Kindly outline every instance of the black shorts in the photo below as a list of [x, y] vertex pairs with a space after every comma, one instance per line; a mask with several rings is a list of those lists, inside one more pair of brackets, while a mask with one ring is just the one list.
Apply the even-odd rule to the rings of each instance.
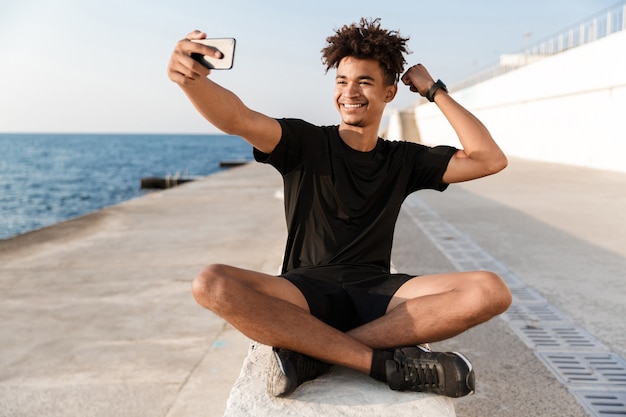
[[345, 265], [330, 265], [326, 266], [299, 268], [280, 275], [287, 279], [299, 289], [307, 300], [311, 314], [322, 321], [344, 332], [360, 326], [384, 315], [391, 299], [400, 287], [415, 276], [404, 274], [390, 274], [380, 268]]

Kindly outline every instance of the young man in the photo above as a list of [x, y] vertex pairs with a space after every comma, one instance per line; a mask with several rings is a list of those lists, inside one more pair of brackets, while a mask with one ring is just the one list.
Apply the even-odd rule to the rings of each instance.
[[470, 362], [460, 353], [430, 351], [418, 345], [450, 338], [505, 311], [511, 303], [511, 294], [498, 275], [484, 271], [419, 276], [390, 273], [390, 255], [395, 224], [403, 199], [412, 192], [426, 188], [443, 191], [451, 183], [475, 179], [498, 172], [507, 166], [507, 159], [482, 123], [449, 96], [443, 83], [434, 81], [422, 64], [411, 67], [400, 80], [412, 90], [436, 103], [456, 132], [464, 149], [441, 146], [432, 148], [408, 142], [390, 142], [377, 137], [385, 105], [394, 98], [405, 61], [407, 39], [380, 27], [379, 20], [361, 20], [359, 24], [345, 25], [327, 40], [327, 45], [322, 51], [326, 69], [337, 68], [334, 102], [341, 119], [339, 126], [317, 127], [300, 120], [271, 118], [246, 107], [236, 95], [208, 79], [209, 71], [189, 56], [193, 53], [221, 57], [218, 51], [191, 41], [207, 37], [197, 30], [176, 44], [168, 69], [169, 77], [180, 86], [200, 113], [211, 123], [228, 134], [239, 135], [254, 146], [255, 159], [274, 166], [283, 175], [288, 236], [282, 275], [278, 277], [225, 265], [209, 265], [193, 281], [193, 293], [198, 303], [221, 316], [251, 339], [275, 348], [268, 376], [268, 393], [277, 396], [289, 395], [301, 383], [325, 373], [333, 363], [364, 372], [398, 390], [427, 391], [458, 398], [474, 391], [474, 374]]

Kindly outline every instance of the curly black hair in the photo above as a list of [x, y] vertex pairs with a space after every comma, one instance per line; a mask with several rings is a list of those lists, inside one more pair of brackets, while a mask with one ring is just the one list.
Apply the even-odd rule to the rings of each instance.
[[373, 59], [379, 62], [383, 71], [386, 84], [391, 85], [397, 83], [406, 63], [403, 53], [411, 53], [406, 46], [409, 37], [404, 38], [400, 36], [399, 32], [382, 29], [380, 25], [380, 18], [370, 19], [361, 18], [358, 27], [354, 22], [350, 25], [345, 25], [340, 29], [335, 31], [335, 35], [326, 38], [327, 46], [321, 50], [322, 54], [322, 61], [326, 67], [326, 71], [332, 68], [337, 68], [341, 60], [345, 57], [350, 56], [360, 59]]

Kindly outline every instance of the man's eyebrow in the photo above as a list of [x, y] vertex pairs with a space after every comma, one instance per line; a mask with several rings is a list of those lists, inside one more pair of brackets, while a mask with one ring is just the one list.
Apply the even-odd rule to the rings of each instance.
[[[356, 78], [359, 80], [368, 80], [375, 81], [375, 78], [369, 75], [361, 75]], [[347, 79], [348, 77], [344, 75], [339, 75], [339, 73], [336, 77], [336, 79]]]

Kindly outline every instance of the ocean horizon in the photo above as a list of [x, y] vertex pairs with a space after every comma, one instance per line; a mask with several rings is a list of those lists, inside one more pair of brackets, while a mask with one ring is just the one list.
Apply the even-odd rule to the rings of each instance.
[[6, 239], [96, 211], [103, 208], [144, 195], [152, 190], [141, 190], [141, 178], [165, 176], [201, 177], [221, 171], [220, 162], [226, 160], [252, 160], [252, 146], [238, 137], [216, 134], [150, 134], [0, 133], [0, 239]]

